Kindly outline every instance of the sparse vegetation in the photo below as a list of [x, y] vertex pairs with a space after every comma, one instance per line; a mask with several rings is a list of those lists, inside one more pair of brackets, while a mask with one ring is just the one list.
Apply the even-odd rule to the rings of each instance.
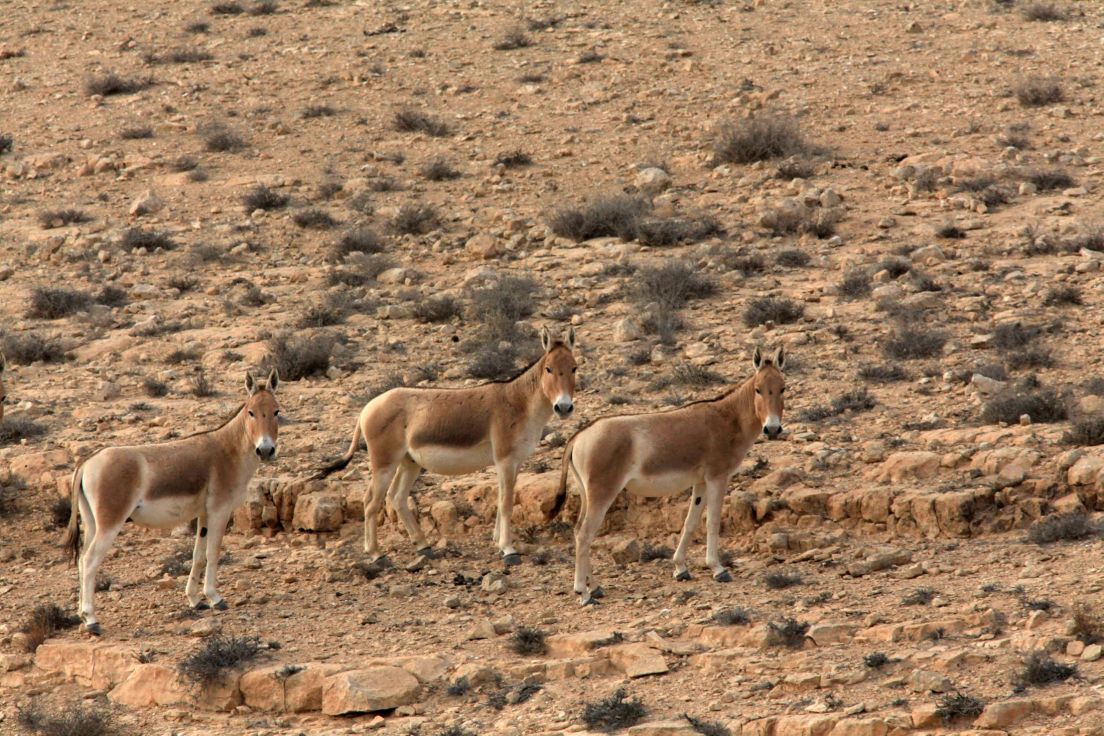
[[965, 231], [952, 222], [945, 222], [936, 228], [935, 233], [936, 236], [943, 239], [963, 239], [967, 236]]
[[839, 286], [839, 292], [842, 297], [848, 300], [855, 300], [869, 296], [872, 290], [871, 276], [866, 269], [854, 269], [847, 272]]
[[243, 637], [218, 634], [207, 639], [194, 651], [185, 657], [179, 664], [177, 669], [183, 677], [201, 687], [205, 687], [221, 681], [227, 672], [255, 659], [262, 649], [259, 639], [255, 637]]
[[423, 133], [432, 137], [443, 137], [451, 135], [452, 130], [445, 122], [418, 110], [408, 108], [398, 111], [394, 118], [394, 126], [396, 130], [403, 132], [414, 132]]
[[40, 333], [34, 332], [4, 334], [0, 337], [0, 352], [10, 363], [18, 365], [29, 365], [36, 362], [53, 363], [63, 362], [66, 358], [66, 352], [60, 340], [50, 337], [43, 337]]
[[890, 661], [888, 656], [882, 652], [873, 652], [864, 656], [863, 661], [865, 666], [872, 669], [877, 669], [885, 665]]
[[337, 341], [329, 334], [319, 332], [311, 334], [299, 334], [279, 333], [268, 340], [268, 347], [275, 367], [283, 380], [295, 381], [311, 376], [325, 374], [330, 364], [330, 359]]
[[1044, 301], [1044, 306], [1078, 306], [1083, 304], [1083, 300], [1081, 292], [1077, 287], [1066, 285], [1061, 285], [1049, 288], [1045, 294]]
[[1033, 423], [1051, 423], [1065, 420], [1068, 415], [1066, 400], [1051, 388], [1016, 386], [1007, 389], [990, 398], [983, 406], [982, 420], [987, 423], [997, 423], [1016, 424], [1022, 415], [1028, 415]]
[[946, 724], [961, 720], [973, 719], [980, 715], [984, 708], [984, 703], [978, 699], [960, 692], [943, 696], [940, 700], [935, 714]]
[[300, 113], [301, 119], [313, 119], [325, 117], [331, 117], [337, 114], [337, 110], [331, 106], [326, 104], [316, 104], [305, 107]]
[[1033, 523], [1028, 530], [1028, 540], [1041, 546], [1061, 541], [1075, 541], [1096, 536], [1101, 532], [1099, 527], [1085, 512], [1068, 512], [1044, 517]]
[[902, 605], [927, 605], [933, 600], [936, 594], [934, 590], [930, 588], [918, 588], [902, 598]]
[[57, 708], [47, 708], [41, 698], [35, 698], [28, 706], [17, 708], [17, 723], [25, 731], [38, 736], [114, 736], [118, 731], [110, 712], [97, 707], [76, 702]]
[[511, 50], [515, 50], [528, 47], [533, 44], [532, 40], [521, 27], [516, 27], [507, 31], [501, 40], [495, 43], [494, 49], [502, 51]]
[[26, 315], [30, 318], [53, 320], [63, 318], [88, 309], [94, 302], [92, 295], [87, 292], [64, 288], [34, 287], [30, 294], [30, 301]]
[[357, 252], [368, 254], [381, 253], [385, 248], [385, 243], [375, 230], [366, 226], [361, 226], [350, 230], [343, 234], [333, 245], [330, 250], [330, 256], [331, 260], [339, 262], [345, 259], [350, 253]]
[[1022, 16], [1028, 21], [1047, 22], [1061, 21], [1066, 19], [1066, 13], [1060, 8], [1053, 3], [1037, 1], [1031, 1], [1023, 4], [1020, 11]]
[[805, 140], [797, 120], [791, 117], [770, 113], [761, 113], [744, 120], [722, 123], [717, 130], [713, 147], [714, 165], [727, 163], [746, 164], [767, 160], [811, 153], [813, 147]]
[[800, 412], [797, 417], [802, 421], [820, 421], [845, 414], [856, 414], [873, 409], [876, 404], [874, 397], [870, 395], [865, 387], [861, 387], [836, 396], [829, 405], [815, 405]]
[[1076, 665], [1067, 665], [1056, 662], [1045, 652], [1036, 650], [1029, 653], [1025, 658], [1023, 668], [1018, 674], [1016, 678], [1018, 682], [1024, 685], [1045, 685], [1066, 680], [1076, 674], [1077, 670]]
[[169, 390], [167, 384], [161, 381], [151, 377], [145, 377], [141, 383], [143, 391], [148, 397], [155, 398], [163, 397], [167, 395]]
[[904, 381], [910, 378], [909, 374], [900, 366], [896, 364], [869, 364], [862, 366], [859, 370], [858, 375], [862, 380], [877, 383], [888, 383]]
[[243, 202], [246, 213], [250, 213], [256, 210], [273, 210], [285, 207], [289, 201], [289, 196], [275, 191], [264, 185], [258, 185], [243, 196]]
[[39, 225], [44, 229], [50, 229], [62, 227], [72, 224], [77, 224], [86, 222], [91, 219], [84, 211], [72, 208], [67, 209], [45, 210], [39, 213], [38, 217]]
[[695, 732], [704, 736], [732, 736], [732, 731], [719, 723], [702, 720], [691, 716], [688, 713], [683, 715]]
[[807, 633], [810, 627], [809, 623], [790, 618], [785, 618], [778, 622], [769, 622], [768, 627], [768, 642], [774, 646], [781, 646], [793, 649], [801, 648], [804, 644]]
[[201, 368], [191, 378], [189, 387], [191, 395], [197, 398], [206, 398], [215, 395], [216, 391], [210, 380]]
[[771, 590], [780, 590], [800, 585], [803, 583], [802, 578], [800, 574], [781, 571], [775, 571], [766, 574], [763, 579], [764, 585]]
[[422, 322], [429, 323], [439, 323], [446, 322], [462, 314], [463, 308], [459, 301], [447, 295], [439, 295], [429, 297], [416, 303], [413, 310], [415, 318]]
[[519, 627], [511, 637], [510, 644], [511, 649], [518, 655], [525, 656], [541, 655], [547, 653], [547, 645], [545, 639], [545, 632], [534, 628], [524, 627]]
[[221, 122], [212, 122], [201, 126], [198, 130], [207, 151], [214, 152], [236, 152], [246, 148], [246, 141], [240, 133]]
[[804, 314], [804, 305], [796, 301], [780, 297], [760, 297], [750, 301], [745, 308], [743, 315], [744, 324], [749, 327], [754, 327], [771, 322], [775, 324], [788, 324], [798, 321]]
[[713, 621], [721, 626], [747, 625], [750, 621], [750, 617], [748, 613], [745, 609], [736, 607], [718, 610], [712, 616]]
[[389, 224], [391, 230], [398, 234], [408, 234], [412, 235], [425, 234], [437, 228], [440, 224], [440, 217], [434, 205], [415, 203], [402, 205], [397, 213]]
[[316, 208], [311, 208], [297, 211], [293, 216], [292, 221], [299, 227], [304, 229], [323, 230], [327, 230], [336, 227], [339, 223], [328, 213], [324, 210]]
[[592, 703], [585, 703], [583, 715], [583, 721], [587, 728], [608, 733], [630, 727], [643, 719], [647, 712], [642, 702], [637, 698], [628, 699], [625, 689], [619, 689], [610, 696]]
[[133, 94], [146, 89], [153, 85], [153, 79], [136, 77], [130, 78], [122, 77], [113, 72], [107, 72], [103, 74], [89, 76], [85, 79], [84, 86], [85, 94], [105, 96]]
[[649, 543], [645, 543], [640, 550], [639, 561], [643, 563], [649, 562], [655, 560], [668, 560], [673, 558], [674, 551], [670, 547], [664, 546], [655, 546]]
[[1099, 615], [1093, 612], [1089, 605], [1085, 603], [1079, 603], [1074, 607], [1073, 614], [1071, 632], [1074, 637], [1085, 644], [1092, 644], [1104, 641], [1104, 622]]
[[811, 256], [803, 250], [795, 249], [790, 248], [778, 251], [775, 255], [775, 261], [777, 265], [789, 268], [798, 268], [807, 266], [811, 261]]
[[1013, 92], [1022, 107], [1042, 107], [1062, 102], [1065, 97], [1061, 83], [1055, 77], [1024, 77], [1013, 85]]
[[142, 249], [148, 252], [153, 252], [159, 249], [166, 251], [174, 250], [178, 244], [167, 234], [160, 231], [137, 228], [129, 228], [124, 232], [120, 242], [120, 247], [127, 252], [131, 252]]
[[1066, 170], [1051, 168], [1053, 169], [1030, 169], [1022, 174], [1023, 180], [1032, 183], [1039, 192], [1045, 192], [1070, 188], [1076, 186], [1076, 180]]
[[52, 603], [39, 605], [34, 608], [28, 620], [23, 623], [19, 629], [26, 637], [26, 651], [34, 653], [43, 642], [57, 632], [74, 628], [80, 624], [80, 618], [66, 614], [58, 605]]
[[529, 166], [533, 163], [532, 158], [529, 154], [520, 149], [513, 150], [504, 152], [497, 155], [494, 164], [503, 166], [507, 168], [517, 168]]
[[640, 219], [651, 209], [646, 200], [622, 194], [595, 196], [583, 208], [563, 207], [552, 213], [548, 221], [549, 226], [555, 234], [580, 242], [599, 237], [619, 237], [624, 240], [632, 240], [637, 237]]
[[433, 159], [422, 167], [421, 173], [424, 178], [430, 181], [443, 181], [456, 179], [461, 177], [461, 173], [455, 169], [449, 160], [442, 157], [438, 157]]
[[947, 339], [945, 333], [920, 326], [913, 327], [902, 323], [883, 343], [883, 351], [888, 358], [902, 360], [914, 360], [934, 357], [940, 354]]

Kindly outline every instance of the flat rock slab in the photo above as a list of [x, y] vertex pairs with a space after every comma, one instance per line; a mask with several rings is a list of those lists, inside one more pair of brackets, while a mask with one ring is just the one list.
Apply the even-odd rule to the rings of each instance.
[[646, 644], [640, 643], [619, 644], [610, 648], [610, 660], [614, 667], [623, 672], [630, 677], [637, 677], [667, 673], [669, 669], [665, 659], [660, 651]]
[[340, 715], [354, 713], [365, 713], [388, 710], [416, 702], [420, 689], [418, 679], [404, 669], [390, 665], [340, 673], [327, 678], [323, 686], [322, 699], [322, 712], [327, 715]]

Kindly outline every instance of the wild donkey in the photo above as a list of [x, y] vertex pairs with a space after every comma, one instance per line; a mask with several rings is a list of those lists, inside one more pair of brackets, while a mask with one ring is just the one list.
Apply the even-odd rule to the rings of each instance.
[[493, 538], [508, 565], [521, 562], [513, 544], [510, 525], [516, 477], [521, 464], [532, 454], [552, 413], [564, 419], [572, 415], [576, 368], [574, 328], [569, 329], [562, 340], [553, 340], [546, 328], [540, 333], [544, 355], [511, 380], [458, 389], [422, 388], [395, 388], [372, 399], [361, 411], [347, 453], [315, 475], [320, 478], [347, 467], [363, 440], [367, 443], [372, 479], [365, 496], [364, 551], [374, 559], [381, 558], [377, 536], [377, 515], [387, 495], [418, 551], [429, 553], [428, 543], [407, 502], [408, 493], [423, 469], [446, 475], [470, 474], [494, 463], [498, 478], [497, 513]]
[[[173, 441], [151, 445], [107, 448], [96, 453], [75, 468], [72, 484], [71, 515], [63, 543], [79, 568], [81, 616], [87, 632], [96, 635], [103, 633], [94, 613], [93, 599], [97, 570], [127, 520], [147, 527], [171, 528], [198, 518], [191, 570], [185, 591], [190, 605], [198, 610], [210, 607], [198, 595], [200, 571], [206, 562], [203, 594], [211, 606], [224, 611], [228, 606], [215, 587], [221, 541], [233, 510], [243, 501], [247, 485], [262, 462], [276, 458], [279, 407], [275, 394], [279, 377], [274, 369], [262, 386], [249, 372], [246, 376], [247, 401], [219, 428]], [[84, 521], [88, 534], [82, 553], [79, 520]]]
[[559, 491], [549, 520], [558, 514], [566, 499], [567, 472], [570, 468], [580, 485], [581, 506], [575, 529], [576, 549], [575, 592], [581, 595], [584, 606], [602, 594], [590, 581], [590, 548], [609, 508], [622, 489], [643, 496], [675, 495], [692, 486], [692, 499], [674, 559], [676, 580], [691, 579], [686, 564], [687, 547], [701, 519], [704, 498], [708, 515], [706, 559], [716, 581], [727, 582], [732, 579], [717, 553], [722, 503], [736, 469], [760, 433], [773, 440], [781, 434], [785, 382], [782, 373], [785, 357], [781, 347], [771, 359], [764, 359], [757, 347], [753, 356], [754, 376], [714, 400], [695, 402], [667, 412], [601, 418], [578, 432], [565, 446]]

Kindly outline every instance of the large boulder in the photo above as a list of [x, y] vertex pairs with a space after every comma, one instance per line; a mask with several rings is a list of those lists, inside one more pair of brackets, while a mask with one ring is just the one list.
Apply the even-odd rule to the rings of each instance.
[[941, 457], [937, 453], [926, 451], [904, 451], [891, 454], [877, 471], [875, 476], [878, 481], [896, 483], [910, 479], [922, 480], [932, 477], [939, 470]]
[[316, 493], [299, 496], [296, 502], [292, 526], [297, 530], [315, 532], [335, 531], [339, 529], [344, 519], [342, 498], [335, 494], [325, 493]]
[[402, 668], [387, 666], [381, 666], [339, 673], [324, 680], [322, 696], [322, 711], [327, 715], [338, 715], [389, 710], [416, 702], [420, 691], [418, 679]]

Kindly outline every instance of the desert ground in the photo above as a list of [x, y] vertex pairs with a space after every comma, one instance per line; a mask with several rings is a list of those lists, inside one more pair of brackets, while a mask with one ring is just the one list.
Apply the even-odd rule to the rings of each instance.
[[[1101, 5], [1073, 0], [536, 2], [290, 0], [211, 2], [10, 1], [0, 31], [0, 346], [6, 358], [0, 452], [0, 726], [2, 734], [414, 734], [430, 736], [626, 733], [640, 735], [1104, 734], [1104, 570], [1099, 511], [1104, 510], [1104, 343], [1098, 335], [1104, 249]], [[379, 527], [390, 565], [371, 564], [362, 548], [366, 453], [324, 481], [310, 476], [344, 451], [363, 403], [394, 386], [462, 386], [511, 377], [540, 353], [539, 330], [578, 331], [576, 413], [551, 423], [520, 475], [513, 520], [523, 564], [505, 567], [492, 542], [495, 474], [420, 477], [412, 499], [435, 554], [418, 557], [391, 508]], [[755, 346], [787, 349], [785, 437], [753, 445], [724, 502], [721, 542], [735, 580], [715, 583], [704, 564], [704, 523], [690, 550], [691, 581], [674, 581], [671, 559], [689, 498], [620, 498], [598, 537], [593, 566], [607, 596], [584, 608], [571, 590], [577, 487], [559, 518], [548, 520], [566, 440], [601, 415], [661, 411], [717, 396], [750, 376]], [[226, 536], [218, 583], [230, 609], [191, 611], [184, 596], [193, 530], [126, 528], [102, 568], [96, 601], [105, 635], [94, 639], [76, 625], [77, 574], [60, 547], [74, 465], [101, 447], [170, 440], [217, 426], [245, 400], [245, 373], [281, 372], [279, 458], [261, 467]]]

